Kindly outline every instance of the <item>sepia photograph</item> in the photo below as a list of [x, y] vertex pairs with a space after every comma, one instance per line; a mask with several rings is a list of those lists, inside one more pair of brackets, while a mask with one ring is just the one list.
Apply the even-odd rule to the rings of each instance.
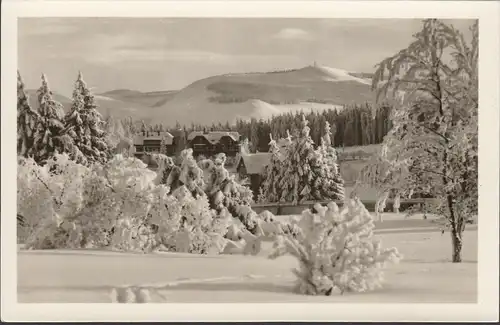
[[[11, 18], [17, 32], [9, 37], [16, 54], [8, 64], [17, 74], [17, 118], [13, 107], [13, 78], [2, 71], [2, 121], [2, 144], [11, 143], [7, 154], [2, 147], [2, 169], [16, 185], [2, 181], [2, 205], [9, 203], [9, 210], [2, 213], [2, 256], [6, 231], [16, 241], [9, 273], [13, 273], [14, 303], [29, 308], [48, 303], [71, 309], [72, 304], [99, 304], [102, 309], [123, 304], [185, 304], [194, 314], [192, 303], [228, 306], [239, 304], [249, 311], [253, 304], [301, 304], [305, 314], [308, 306], [343, 309], [338, 304], [353, 306], [400, 304], [409, 311], [419, 304], [442, 304], [451, 310], [479, 306], [482, 280], [498, 286], [498, 188], [498, 72], [480, 67], [486, 27], [497, 39], [490, 49], [491, 67], [498, 67], [498, 33], [484, 23], [478, 15], [433, 15], [370, 17], [368, 11], [358, 18], [337, 16], [266, 15], [266, 4], [257, 5], [263, 16], [222, 15], [224, 5], [217, 2], [219, 14], [172, 15], [158, 9], [155, 15], [135, 15], [106, 14], [104, 1], [87, 2], [103, 14], [35, 14]], [[494, 131], [479, 159], [479, 116], [494, 119], [480, 129]], [[492, 106], [483, 107], [483, 85], [494, 91]], [[496, 154], [481, 167], [490, 176], [478, 173], [483, 156]], [[493, 74], [488, 84], [479, 80], [482, 72]], [[490, 279], [481, 276], [479, 266], [490, 269]], [[289, 5], [279, 0], [269, 10]], [[498, 308], [485, 313], [485, 318], [498, 313]], [[4, 106], [4, 91], [12, 100]], [[145, 2], [153, 13], [156, 4]], [[481, 193], [487, 188], [492, 201]]]

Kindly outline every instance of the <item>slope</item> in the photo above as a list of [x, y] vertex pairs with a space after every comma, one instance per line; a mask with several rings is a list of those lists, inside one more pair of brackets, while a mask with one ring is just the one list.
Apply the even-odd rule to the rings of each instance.
[[[131, 101], [120, 100], [100, 95], [95, 95], [96, 103], [98, 107], [98, 111], [104, 116], [110, 115], [116, 118], [125, 118], [131, 116], [136, 119], [141, 119], [150, 120], [150, 112], [151, 108], [149, 106]], [[66, 113], [70, 110], [72, 103], [72, 99], [57, 93], [53, 91], [53, 98], [58, 102], [62, 104]], [[29, 101], [33, 108], [38, 109], [38, 103], [36, 90], [31, 89], [27, 91]]]
[[[322, 109], [336, 107], [347, 104], [362, 103], [373, 100], [368, 79], [353, 76], [344, 70], [310, 66], [301, 69], [263, 73], [229, 74], [211, 77], [196, 81], [178, 92], [169, 100], [165, 104], [155, 108], [152, 112], [154, 119], [170, 124], [176, 121], [183, 123], [205, 123], [232, 121], [238, 118], [248, 119], [252, 117], [263, 118], [297, 109], [299, 105], [307, 109]], [[305, 105], [306, 102], [315, 104]]]

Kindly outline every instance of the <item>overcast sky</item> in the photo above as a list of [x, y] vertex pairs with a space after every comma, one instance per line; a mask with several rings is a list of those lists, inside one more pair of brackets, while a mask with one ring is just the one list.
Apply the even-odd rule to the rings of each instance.
[[[251, 72], [304, 67], [316, 61], [320, 64], [351, 71], [373, 72], [375, 63], [409, 45], [412, 35], [421, 28], [421, 20], [367, 19], [259, 19], [143, 18], [20, 18], [18, 24], [18, 66], [28, 88], [39, 87], [41, 72], [46, 73], [52, 89], [69, 97], [78, 69], [82, 71], [85, 80], [97, 93], [122, 88], [146, 91], [179, 89], [196, 80], [213, 75], [234, 72]], [[459, 20], [451, 22], [465, 33], [473, 21]]]

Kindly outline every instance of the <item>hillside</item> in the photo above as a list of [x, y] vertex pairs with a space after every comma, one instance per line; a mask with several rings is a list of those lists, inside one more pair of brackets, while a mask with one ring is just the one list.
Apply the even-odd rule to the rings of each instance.
[[170, 121], [208, 123], [223, 121], [232, 121], [238, 118], [266, 118], [273, 115], [297, 110], [301, 108], [306, 110], [331, 108], [346, 104], [361, 103], [373, 100], [370, 88], [370, 79], [355, 76], [343, 70], [324, 67], [314, 67], [310, 66], [301, 69], [278, 72], [238, 74], [229, 74], [211, 77], [196, 81], [178, 92], [162, 106], [156, 107], [153, 111], [155, 120]]
[[143, 92], [138, 91], [134, 90], [124, 89], [119, 89], [99, 94], [100, 96], [111, 98], [119, 101], [128, 102], [139, 104], [151, 107], [155, 107], [163, 105], [175, 95], [177, 91], [165, 91]]
[[[122, 100], [95, 94], [95, 98], [99, 111], [103, 116], [110, 115], [116, 118], [125, 118], [131, 116], [134, 118], [149, 120], [149, 118], [151, 107], [131, 100]], [[65, 113], [70, 110], [72, 103], [72, 99], [57, 93], [53, 91], [53, 98], [64, 106]], [[35, 89], [29, 89], [27, 92], [29, 99], [29, 101], [33, 108], [38, 108], [38, 103]]]
[[[182, 124], [200, 123], [209, 124], [228, 121], [233, 122], [237, 119], [266, 119], [274, 115], [290, 112], [339, 108], [343, 105], [348, 104], [371, 102], [373, 98], [370, 88], [371, 81], [370, 74], [348, 72], [344, 70], [321, 66], [310, 66], [299, 69], [269, 72], [229, 74], [214, 76], [199, 80], [178, 91], [166, 91], [144, 92], [127, 89], [119, 89], [97, 94], [96, 98], [100, 112], [104, 115], [110, 114], [115, 118], [131, 117], [149, 122], [173, 125], [178, 121]], [[71, 100], [54, 92], [55, 99], [62, 103], [67, 111], [71, 105]], [[36, 103], [35, 90], [29, 91], [32, 104]]]

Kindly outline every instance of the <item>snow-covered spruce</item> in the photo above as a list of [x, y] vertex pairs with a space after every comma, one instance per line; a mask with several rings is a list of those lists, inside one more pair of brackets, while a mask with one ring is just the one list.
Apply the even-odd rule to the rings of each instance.
[[156, 154], [151, 157], [158, 163], [158, 176], [156, 180], [157, 184], [165, 184], [170, 188], [171, 194], [180, 202], [182, 206], [179, 238], [178, 242], [190, 240], [190, 246], [185, 245], [184, 249], [190, 252], [207, 253], [219, 253], [224, 247], [225, 241], [222, 237], [226, 234], [231, 221], [231, 216], [225, 206], [215, 205], [211, 203], [211, 198], [205, 193], [206, 187], [203, 170], [198, 165], [192, 154], [192, 149], [186, 149], [181, 152], [181, 162], [179, 167], [175, 165], [173, 159], [162, 154]]
[[347, 200], [341, 211], [333, 201], [326, 207], [316, 204], [313, 211], [305, 210], [299, 220], [292, 220], [292, 224], [296, 225], [299, 232], [294, 236], [289, 235], [279, 236], [275, 242], [274, 250], [269, 257], [273, 259], [283, 255], [289, 254], [297, 258], [299, 265], [298, 269], [293, 270], [296, 277], [296, 291], [302, 294], [317, 295], [330, 295], [335, 293], [360, 292], [372, 290], [381, 287], [383, 278], [382, 268], [389, 262], [398, 262], [401, 257], [396, 248], [382, 249], [379, 241], [373, 238], [373, 221], [369, 213], [359, 200]]
[[75, 144], [84, 155], [89, 163], [104, 163], [110, 158], [110, 149], [107, 142], [107, 135], [104, 128], [105, 124], [100, 113], [97, 110], [97, 106], [94, 97], [83, 79], [81, 72], [79, 72], [78, 78], [75, 83], [75, 88], [73, 92], [73, 103], [70, 111], [65, 118], [66, 125], [72, 127], [70, 134]]
[[321, 144], [318, 148], [320, 155], [324, 162], [324, 164], [322, 163], [318, 164], [323, 173], [320, 177], [319, 183], [323, 185], [319, 190], [321, 196], [324, 197], [332, 198], [336, 197], [337, 200], [343, 200], [345, 196], [344, 191], [344, 182], [341, 176], [337, 161], [337, 154], [335, 149], [332, 145], [331, 138], [332, 134], [329, 122], [325, 121], [325, 133], [321, 140]]
[[63, 153], [76, 154], [72, 139], [68, 134], [69, 129], [65, 127], [63, 120], [63, 107], [59, 102], [55, 101], [50, 90], [46, 76], [42, 74], [42, 86], [37, 90], [38, 108], [38, 117], [34, 133], [32, 156], [38, 164], [42, 164], [57, 153]]
[[226, 156], [222, 152], [215, 157], [214, 161], [207, 160], [200, 161], [199, 164], [206, 172], [208, 179], [205, 185], [205, 191], [209, 199], [212, 208], [219, 212], [223, 211], [227, 211], [233, 218], [237, 218], [248, 232], [256, 233], [258, 215], [251, 209], [252, 199], [252, 193], [250, 189], [237, 182], [234, 176], [230, 176], [228, 171], [225, 167]]
[[304, 115], [302, 115], [302, 128], [293, 141], [288, 133], [287, 147], [281, 151], [271, 137], [270, 143], [271, 161], [263, 175], [264, 179], [259, 197], [268, 202], [291, 202], [295, 204], [306, 201], [325, 200], [340, 200], [344, 198], [343, 182], [336, 164], [336, 156], [334, 148], [328, 145], [330, 137], [329, 132], [324, 136], [322, 145], [315, 149], [313, 141], [310, 135], [310, 129]]
[[18, 70], [17, 79], [17, 152], [18, 156], [27, 157], [33, 155], [34, 135], [39, 116], [38, 112], [31, 107], [28, 100], [28, 97], [25, 91], [25, 85]]
[[263, 181], [262, 185], [259, 190], [258, 200], [260, 203], [273, 202], [278, 202], [280, 198], [281, 194], [279, 187], [279, 180], [281, 176], [282, 168], [282, 160], [280, 150], [276, 142], [270, 133], [269, 152], [271, 153], [270, 162], [266, 167], [264, 171], [263, 177]]

